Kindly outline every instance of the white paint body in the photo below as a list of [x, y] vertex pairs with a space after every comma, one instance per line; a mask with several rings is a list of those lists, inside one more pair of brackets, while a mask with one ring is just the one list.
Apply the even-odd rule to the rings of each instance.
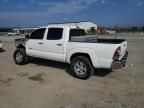
[[[126, 51], [127, 43], [125, 40], [123, 43], [119, 44], [113, 44], [95, 43], [77, 42], [70, 42], [69, 39], [69, 32], [72, 27], [64, 26], [47, 26], [46, 29], [44, 36], [45, 37], [41, 40], [36, 40], [30, 39], [26, 41], [26, 45], [25, 46], [27, 55], [36, 57], [40, 58], [49, 59], [51, 60], [63, 62], [70, 63], [70, 60], [73, 54], [80, 53], [84, 53], [89, 55], [93, 65], [96, 68], [111, 68], [111, 66], [113, 59], [112, 60], [115, 50], [119, 47], [121, 47], [122, 52], [121, 54], [121, 58]], [[50, 27], [62, 28], [64, 29], [62, 39], [58, 40], [47, 40], [46, 37], [47, 39], [48, 28], [52, 28]], [[124, 48], [123, 49], [122, 44], [126, 44], [126, 47]], [[56, 45], [58, 44], [61, 44], [61, 46]], [[39, 43], [43, 43], [44, 44], [39, 44]]]

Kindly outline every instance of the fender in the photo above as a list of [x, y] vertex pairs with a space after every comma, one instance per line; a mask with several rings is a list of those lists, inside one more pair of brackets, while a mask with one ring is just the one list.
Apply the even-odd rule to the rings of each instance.
[[66, 58], [66, 62], [69, 63], [70, 63], [70, 58], [71, 60], [72, 55], [79, 53], [84, 53], [89, 55], [92, 63], [95, 68], [99, 68], [99, 65], [97, 56], [94, 51], [93, 49], [85, 48], [74, 48], [76, 49], [73, 49], [69, 52], [67, 52], [66, 56], [67, 54]]

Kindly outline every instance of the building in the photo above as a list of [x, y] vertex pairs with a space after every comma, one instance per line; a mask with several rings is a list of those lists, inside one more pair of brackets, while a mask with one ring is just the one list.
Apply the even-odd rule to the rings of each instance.
[[15, 33], [22, 34], [29, 34], [33, 31], [37, 29], [38, 28], [21, 28], [19, 29], [13, 29], [14, 34]]
[[[65, 23], [51, 23], [47, 25], [50, 26], [74, 26], [85, 29], [85, 31], [86, 31], [92, 28], [96, 30], [97, 30], [97, 25], [95, 23], [89, 22], [69, 22]], [[33, 31], [37, 29], [38, 28], [21, 28], [19, 29], [13, 29], [13, 32], [19, 34], [25, 34], [23, 35], [28, 34], [29, 34]]]
[[115, 34], [117, 32], [114, 30], [107, 30], [105, 31], [109, 34]]
[[74, 26], [85, 29], [85, 31], [90, 30], [88, 29], [95, 28], [93, 29], [97, 30], [97, 25], [95, 23], [89, 22], [68, 22], [66, 23], [52, 23], [48, 25], [51, 26]]

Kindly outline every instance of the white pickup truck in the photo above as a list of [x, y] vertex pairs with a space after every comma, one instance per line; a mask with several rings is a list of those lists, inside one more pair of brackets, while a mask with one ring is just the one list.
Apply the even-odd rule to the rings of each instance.
[[45, 26], [47, 27], [42, 27], [36, 30], [29, 35], [28, 35], [24, 38], [15, 40], [17, 50], [14, 53], [14, 60], [16, 64], [21, 65], [25, 64], [28, 62], [28, 58], [30, 57], [34, 57], [47, 59], [57, 61], [68, 63], [70, 64], [70, 69], [74, 76], [81, 79], [87, 79], [91, 76], [94, 71], [95, 68], [106, 68], [108, 69], [121, 68], [126, 65], [125, 64], [128, 56], [128, 52], [126, 51], [127, 47], [127, 41], [123, 39], [100, 39], [95, 36], [86, 35], [85, 31], [82, 29], [76, 27], [60, 26]]

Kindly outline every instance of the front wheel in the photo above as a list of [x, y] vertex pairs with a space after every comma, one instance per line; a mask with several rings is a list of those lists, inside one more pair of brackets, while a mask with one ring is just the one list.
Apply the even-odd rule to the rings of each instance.
[[28, 57], [24, 49], [20, 50], [21, 49], [17, 49], [14, 53], [14, 56], [13, 56], [15, 63], [19, 65], [23, 65], [27, 63], [28, 61]]
[[72, 73], [73, 76], [78, 78], [81, 79], [85, 80], [89, 78], [93, 73], [94, 71], [93, 67], [88, 59], [89, 58], [87, 58], [83, 56], [76, 56], [78, 57], [74, 57], [71, 62], [70, 65], [70, 69]]

